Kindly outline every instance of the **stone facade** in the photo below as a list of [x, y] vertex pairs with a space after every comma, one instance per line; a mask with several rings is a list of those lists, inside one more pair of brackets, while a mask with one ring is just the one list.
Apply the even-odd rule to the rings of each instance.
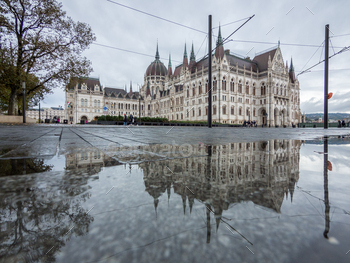
[[[99, 79], [93, 78], [82, 78], [74, 81], [69, 84], [65, 95], [66, 117], [69, 123], [78, 123], [82, 120], [89, 121], [97, 120], [98, 117], [105, 114], [115, 116], [127, 114], [128, 115], [139, 116], [139, 104], [141, 104], [141, 110], [143, 110], [143, 103], [140, 103], [139, 98], [139, 92], [132, 92], [132, 87], [130, 83], [130, 92], [123, 89], [103, 87], [100, 83]], [[103, 109], [105, 107], [108, 109], [105, 113]]]
[[[254, 59], [244, 58], [235, 54], [231, 54], [229, 50], [224, 51], [220, 29], [215, 51], [212, 56], [212, 118], [213, 122], [240, 124], [247, 120], [255, 121], [259, 125], [280, 126], [284, 125], [289, 126], [301, 122], [300, 99], [300, 89], [298, 80], [296, 79], [292, 62], [290, 68], [283, 58], [280, 46], [271, 49], [256, 55]], [[155, 58], [146, 71], [144, 78], [144, 83], [140, 91], [141, 95], [145, 98], [145, 116], [160, 117], [165, 117], [172, 120], [207, 121], [208, 103], [208, 57], [196, 61], [193, 44], [189, 63], [185, 44], [183, 63], [175, 68], [173, 73], [170, 56], [168, 70], [159, 59], [158, 45]]]

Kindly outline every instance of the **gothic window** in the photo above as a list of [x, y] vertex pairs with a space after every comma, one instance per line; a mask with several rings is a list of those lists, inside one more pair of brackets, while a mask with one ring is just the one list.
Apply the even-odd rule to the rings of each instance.
[[241, 81], [239, 81], [238, 88], [238, 92], [241, 93], [242, 93], [242, 85]]
[[85, 99], [85, 104], [86, 108], [88, 105], [88, 101], [89, 100]]
[[222, 110], [223, 114], [226, 114], [226, 105], [223, 105]]
[[242, 108], [240, 106], [239, 111], [239, 115], [242, 115]]
[[223, 77], [222, 84], [222, 90], [226, 91], [226, 81], [225, 77]]
[[84, 104], [84, 99], [81, 99], [81, 105], [83, 108]]
[[208, 79], [205, 85], [205, 93], [208, 93]]
[[183, 119], [183, 113], [181, 113], [181, 119]]
[[249, 86], [247, 81], [246, 86], [246, 94], [249, 95]]
[[249, 109], [250, 108], [246, 109], [246, 116], [249, 116]]
[[216, 115], [216, 105], [214, 105], [213, 108], [213, 115]]
[[189, 97], [189, 89], [187, 89], [187, 97]]
[[234, 115], [234, 106], [231, 106], [231, 115]]
[[256, 111], [257, 110], [253, 109], [253, 116], [256, 116]]
[[195, 115], [195, 109], [193, 107], [192, 112], [192, 117], [196, 116]]
[[208, 115], [208, 107], [205, 107], [205, 115]]
[[94, 100], [94, 107], [97, 107], [97, 100]]
[[201, 108], [198, 108], [198, 116], [201, 116]]
[[230, 86], [230, 91], [233, 92], [234, 92], [234, 84], [233, 79], [231, 79]]
[[255, 97], [256, 93], [256, 89], [257, 88], [253, 87], [253, 94]]
[[198, 94], [201, 95], [202, 93], [202, 88], [201, 83], [199, 83]]
[[212, 89], [214, 93], [217, 89], [217, 82], [216, 77], [214, 77], [213, 85], [213, 89]]
[[100, 100], [98, 100], [97, 103], [98, 109], [100, 106]]
[[192, 91], [192, 96], [195, 96], [196, 94], [195, 90], [195, 86], [193, 86]]

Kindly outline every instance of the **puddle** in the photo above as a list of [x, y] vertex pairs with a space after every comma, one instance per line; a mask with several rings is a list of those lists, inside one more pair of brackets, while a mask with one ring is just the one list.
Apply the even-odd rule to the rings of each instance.
[[333, 137], [314, 141], [276, 140], [260, 142], [229, 143], [224, 145], [207, 145], [201, 144], [181, 146], [173, 145], [160, 145], [132, 148], [112, 147], [103, 152], [89, 151], [46, 159], [23, 159], [1, 160], [2, 172], [10, 176], [0, 177], [1, 240], [0, 255], [5, 261], [110, 262], [221, 262], [234, 260], [240, 262], [344, 262], [348, 260], [350, 225], [349, 178], [350, 160], [349, 154], [350, 140]]

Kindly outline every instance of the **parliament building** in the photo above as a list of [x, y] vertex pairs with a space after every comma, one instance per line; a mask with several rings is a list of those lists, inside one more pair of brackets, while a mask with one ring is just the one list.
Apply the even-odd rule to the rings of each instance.
[[[208, 121], [208, 56], [197, 61], [194, 52], [193, 43], [189, 61], [185, 44], [183, 63], [173, 69], [170, 57], [168, 68], [160, 60], [157, 43], [155, 59], [147, 68], [144, 77], [144, 82], [139, 92], [133, 92], [130, 84], [130, 90], [102, 87], [98, 79], [87, 78], [82, 82], [68, 88], [66, 94], [66, 119], [74, 123], [82, 120], [91, 121], [103, 114], [115, 115], [132, 114], [137, 117], [139, 116], [139, 107], [141, 107], [141, 116], [169, 118], [169, 120], [188, 121]], [[289, 67], [283, 58], [280, 45], [258, 54], [252, 59], [234, 54], [224, 48], [220, 27], [215, 50], [212, 54], [212, 118], [213, 122], [232, 124], [241, 124], [245, 121], [256, 121], [257, 125], [278, 126], [291, 126], [301, 122], [300, 99], [300, 91], [299, 82], [296, 78], [292, 61]]]

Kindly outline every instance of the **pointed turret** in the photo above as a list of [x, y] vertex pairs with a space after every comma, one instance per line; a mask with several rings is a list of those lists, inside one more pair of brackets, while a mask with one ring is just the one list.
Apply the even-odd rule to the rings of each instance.
[[169, 53], [169, 59], [168, 70], [168, 74], [166, 75], [171, 76], [172, 76], [172, 67], [171, 60], [171, 56]]
[[183, 208], [184, 214], [185, 216], [186, 208], [186, 195], [182, 195], [183, 204]]
[[189, 68], [191, 72], [194, 72], [194, 69], [196, 62], [194, 51], [193, 43], [192, 42], [192, 46], [190, 60]]
[[131, 96], [133, 94], [132, 87], [132, 81], [130, 81], [130, 89], [129, 92]]
[[186, 44], [185, 42], [185, 47], [183, 61], [183, 68], [187, 68], [188, 66], [188, 62], [187, 53]]
[[289, 71], [289, 76], [292, 83], [294, 83], [296, 79], [293, 65], [292, 58], [291, 59], [291, 63]]
[[219, 30], [217, 42], [216, 44], [215, 55], [216, 58], [221, 60], [224, 56], [224, 52], [223, 41], [221, 34], [221, 26], [219, 26]]

